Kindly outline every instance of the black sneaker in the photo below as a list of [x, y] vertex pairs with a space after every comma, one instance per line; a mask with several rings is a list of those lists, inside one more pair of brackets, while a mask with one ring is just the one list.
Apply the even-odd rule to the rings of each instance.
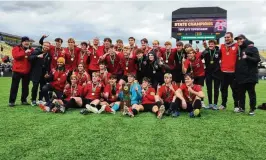
[[82, 109], [80, 112], [80, 114], [87, 115], [89, 113], [88, 109]]
[[164, 114], [164, 115], [169, 116], [172, 114], [172, 110], [170, 109], [169, 109], [165, 111]]
[[249, 113], [250, 116], [254, 116], [255, 115], [255, 111], [254, 110], [250, 110]]
[[29, 104], [26, 100], [25, 102], [21, 102], [21, 105], [30, 105], [30, 102]]
[[9, 103], [9, 107], [14, 107], [15, 105], [15, 103]]

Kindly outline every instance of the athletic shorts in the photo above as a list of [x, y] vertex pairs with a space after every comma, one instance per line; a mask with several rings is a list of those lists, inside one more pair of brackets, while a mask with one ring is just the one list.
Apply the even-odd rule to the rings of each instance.
[[205, 76], [202, 76], [198, 77], [194, 77], [194, 84], [195, 84], [199, 85], [204, 86], [204, 84]]
[[152, 112], [152, 108], [157, 104], [142, 104], [142, 105], [144, 108], [144, 112]]

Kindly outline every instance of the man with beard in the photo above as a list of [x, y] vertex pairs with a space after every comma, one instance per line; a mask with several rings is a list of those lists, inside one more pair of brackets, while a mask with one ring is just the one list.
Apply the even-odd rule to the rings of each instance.
[[147, 54], [153, 49], [149, 47], [148, 44], [148, 40], [145, 38], [144, 37], [141, 41], [141, 49], [144, 51], [144, 55], [147, 56]]
[[[42, 90], [43, 86], [46, 84], [45, 75], [46, 74], [50, 72], [50, 69], [51, 57], [49, 53], [50, 49], [50, 43], [48, 42], [43, 42], [43, 45], [40, 47], [36, 48], [34, 52], [29, 57], [30, 62], [31, 60], [31, 66], [32, 66], [30, 74], [30, 78], [33, 84], [32, 91], [32, 96], [31, 94], [32, 100], [31, 105], [34, 106], [42, 102], [44, 95], [43, 97]], [[36, 102], [38, 87], [40, 84], [39, 96], [39, 100], [37, 104]]]
[[239, 50], [237, 58], [235, 74], [237, 83], [238, 83], [239, 106], [239, 110], [236, 112], [244, 112], [245, 110], [245, 96], [246, 92], [248, 92], [250, 101], [250, 108], [249, 115], [253, 115], [255, 114], [256, 104], [256, 97], [255, 86], [257, 82], [258, 84], [258, 63], [260, 62], [260, 58], [258, 49], [255, 47], [253, 42], [248, 40], [244, 35], [240, 35], [235, 38], [236, 39], [239, 46]]
[[226, 109], [227, 106], [228, 88], [230, 84], [230, 88], [231, 86], [234, 101], [234, 105], [235, 111], [238, 111], [239, 110], [237, 92], [237, 83], [235, 79], [235, 67], [238, 51], [238, 44], [233, 42], [233, 33], [231, 32], [227, 32], [225, 35], [225, 44], [222, 44], [220, 49], [221, 59], [221, 64], [220, 62], [222, 74], [221, 83], [221, 89], [222, 103], [219, 108], [220, 110]]
[[29, 74], [31, 67], [31, 65], [28, 59], [34, 50], [34, 49], [30, 47], [30, 39], [27, 37], [22, 37], [21, 39], [21, 43], [20, 45], [13, 48], [12, 51], [12, 55], [14, 59], [12, 69], [13, 72], [12, 77], [11, 90], [10, 88], [9, 106], [14, 108], [16, 99], [20, 81], [22, 78], [22, 85], [21, 104], [24, 105], [29, 105], [29, 103], [27, 101], [27, 97], [29, 93], [29, 83], [30, 79], [29, 78]]
[[[61, 38], [57, 38], [55, 39], [56, 45], [54, 46], [50, 44], [50, 48], [49, 53], [51, 57], [51, 64], [50, 68], [52, 69], [56, 69], [57, 65], [57, 60], [60, 56], [61, 57], [65, 58], [65, 52], [63, 48], [62, 47], [63, 40]], [[48, 37], [47, 35], [43, 35], [41, 39], [40, 38], [39, 42], [42, 46], [43, 44], [44, 39]]]
[[68, 46], [69, 47], [65, 48], [66, 59], [65, 57], [66, 63], [66, 71], [67, 69], [70, 73], [77, 68], [78, 62], [77, 64], [78, 60], [78, 56], [79, 54], [81, 49], [76, 46], [75, 44], [75, 40], [73, 38], [69, 38], [68, 41]]

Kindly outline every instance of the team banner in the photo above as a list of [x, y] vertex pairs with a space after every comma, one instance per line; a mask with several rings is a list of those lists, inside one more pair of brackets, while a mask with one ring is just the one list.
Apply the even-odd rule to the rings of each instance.
[[183, 36], [185, 32], [186, 33], [200, 32], [205, 33], [213, 33], [226, 32], [227, 26], [227, 21], [226, 19], [214, 18], [207, 18], [187, 19], [174, 19], [173, 17], [172, 22], [172, 32], [181, 33]]

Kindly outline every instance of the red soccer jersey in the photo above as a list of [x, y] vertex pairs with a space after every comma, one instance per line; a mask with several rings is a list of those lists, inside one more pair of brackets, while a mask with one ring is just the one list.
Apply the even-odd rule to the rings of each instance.
[[90, 58], [89, 70], [96, 71], [100, 70], [99, 69], [99, 57], [103, 56], [104, 52], [104, 47], [102, 46], [98, 46], [98, 48], [90, 47], [89, 49], [90, 53], [91, 51]]
[[65, 83], [66, 85], [67, 76], [67, 72], [65, 71], [61, 71], [53, 69], [52, 71], [53, 77], [53, 81], [51, 82], [52, 88], [53, 86], [56, 90], [60, 91], [63, 91], [64, 89]]
[[130, 73], [136, 74], [137, 69], [136, 68], [135, 58], [126, 58], [123, 56], [120, 62], [121, 67], [124, 72], [124, 75], [128, 75], [126, 74]]
[[56, 69], [57, 67], [57, 59], [61, 57], [65, 58], [65, 50], [62, 48], [56, 48], [55, 46], [51, 45], [50, 46], [50, 52], [49, 52], [52, 59], [51, 60], [51, 69]]
[[[188, 87], [184, 84], [182, 84], [180, 88], [183, 94], [183, 96], [187, 103], [188, 102], [193, 102], [195, 100], [196, 96], [197, 95], [191, 94], [188, 92]], [[197, 92], [202, 91], [201, 86], [199, 85], [193, 85], [192, 89]]]
[[121, 69], [120, 64], [120, 56], [119, 58], [118, 54], [116, 54], [113, 56], [107, 55], [105, 59], [107, 69], [109, 73], [113, 74], [117, 74], [119, 73]]
[[155, 96], [154, 98], [156, 91], [155, 93], [155, 89], [151, 87], [150, 87], [146, 90], [142, 89], [144, 90], [143, 93], [142, 100], [142, 104], [154, 104], [155, 102]]
[[[164, 101], [169, 103], [172, 102], [173, 98], [175, 94], [171, 89], [170, 91], [170, 88], [164, 84], [165, 85], [162, 85], [159, 89], [158, 94]], [[178, 86], [176, 85], [172, 85], [175, 91], [178, 89]]]
[[194, 61], [192, 61], [188, 59], [186, 59], [186, 61], [184, 63], [184, 67], [188, 69], [189, 67], [193, 72], [193, 74], [195, 77], [204, 76], [205, 74], [204, 66], [201, 59], [201, 53], [197, 53], [195, 56], [195, 57]]
[[135, 59], [136, 57], [136, 50], [138, 49], [137, 45], [135, 45], [131, 47], [130, 45], [131, 48], [130, 49], [130, 58], [131, 58]]
[[21, 46], [17, 46], [12, 49], [12, 55], [14, 59], [12, 69], [12, 71], [24, 74], [28, 74], [30, 72], [31, 66], [30, 61], [29, 63], [28, 57], [33, 53], [34, 49], [32, 48], [31, 47], [31, 52], [29, 53], [25, 53], [25, 51]]
[[102, 73], [100, 73], [100, 76], [101, 84], [102, 82], [105, 87], [109, 82], [108, 82], [110, 78], [111, 75], [112, 74], [106, 71]]
[[165, 48], [161, 48], [162, 53], [162, 57], [164, 61], [170, 68], [172, 71], [175, 67], [175, 59], [176, 49], [171, 49], [171, 52], [167, 52]]
[[74, 49], [75, 50], [70, 50], [69, 48], [65, 48], [66, 56], [65, 55], [66, 59], [66, 68], [68, 71], [72, 71], [77, 68], [78, 55], [80, 51], [80, 48], [79, 48], [75, 46]]
[[78, 54], [77, 66], [77, 68], [79, 64], [82, 63], [84, 64], [84, 67], [86, 71], [88, 70], [88, 66], [87, 61], [89, 57], [88, 51], [84, 51], [80, 50], [80, 52]]
[[77, 76], [77, 82], [79, 86], [83, 86], [87, 84], [91, 79], [90, 75], [85, 71], [81, 73], [77, 72], [73, 73]]
[[107, 92], [109, 95], [107, 101], [111, 102], [115, 102], [117, 101], [117, 97], [120, 91], [119, 90], [120, 85], [118, 84], [116, 84], [116, 87], [115, 85], [113, 89], [112, 86], [109, 84], [107, 84], [104, 89], [104, 93], [106, 94]]
[[83, 87], [78, 85], [74, 86], [69, 85], [71, 84], [66, 84], [64, 88], [64, 95], [66, 96], [65, 100], [69, 101], [71, 97], [81, 97], [82, 95]]
[[153, 49], [150, 47], [146, 47], [144, 51], [144, 55], [146, 55], [147, 57], [148, 53]]
[[221, 56], [221, 71], [224, 72], [231, 72], [231, 73], [235, 72], [235, 67], [238, 51], [238, 45], [237, 43], [233, 45], [229, 47], [228, 47], [224, 44], [221, 45], [221, 50], [220, 48]]
[[91, 82], [88, 82], [86, 86], [83, 87], [83, 96], [87, 99], [93, 100], [98, 99], [102, 98], [101, 97], [101, 94], [103, 90], [103, 85], [100, 83], [94, 84], [90, 81]]

